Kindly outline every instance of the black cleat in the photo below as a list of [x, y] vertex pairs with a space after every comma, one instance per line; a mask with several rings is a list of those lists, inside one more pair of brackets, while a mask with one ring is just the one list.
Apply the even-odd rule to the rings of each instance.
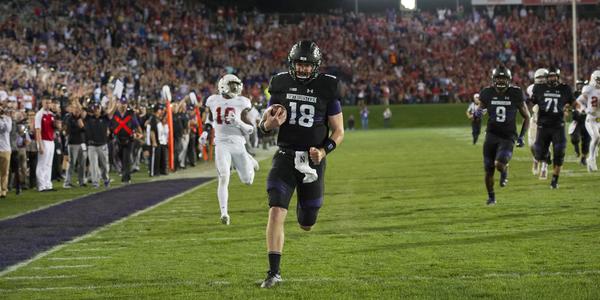
[[559, 185], [558, 187], [558, 181], [553, 179], [554, 180], [552, 180], [550, 185], [551, 189], [558, 189]]
[[495, 198], [488, 198], [487, 203], [485, 204], [490, 205], [495, 205], [496, 203], [496, 202]]
[[275, 286], [280, 282], [282, 281], [282, 279], [279, 273], [272, 273], [269, 271], [268, 270], [266, 279], [262, 282], [260, 287], [263, 288], [271, 288]]

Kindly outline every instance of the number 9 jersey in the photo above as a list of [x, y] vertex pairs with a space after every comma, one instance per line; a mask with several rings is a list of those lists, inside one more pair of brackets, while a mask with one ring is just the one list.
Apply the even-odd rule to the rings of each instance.
[[480, 95], [480, 100], [487, 109], [489, 117], [488, 119], [486, 132], [491, 133], [502, 138], [515, 140], [517, 138], [516, 117], [520, 107], [524, 102], [522, 90], [518, 87], [510, 86], [503, 92], [498, 91], [495, 87], [487, 87], [481, 90]]
[[278, 137], [278, 147], [300, 151], [307, 151], [311, 147], [321, 147], [329, 135], [328, 117], [342, 112], [339, 100], [339, 82], [335, 76], [320, 73], [316, 78], [305, 84], [294, 80], [288, 72], [276, 74], [271, 78], [269, 89], [271, 96], [269, 106], [273, 104], [281, 104], [287, 109], [287, 120], [280, 126]]

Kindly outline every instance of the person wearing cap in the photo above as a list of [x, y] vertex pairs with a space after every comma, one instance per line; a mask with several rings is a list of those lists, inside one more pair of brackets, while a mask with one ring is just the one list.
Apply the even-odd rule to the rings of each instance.
[[104, 187], [108, 187], [110, 183], [109, 172], [108, 139], [108, 135], [111, 121], [105, 113], [104, 114], [99, 102], [93, 102], [90, 106], [90, 111], [85, 120], [85, 125], [84, 129], [88, 147], [89, 166], [91, 175], [91, 180], [92, 184], [95, 188], [99, 188], [100, 179], [101, 177]]
[[12, 128], [13, 123], [10, 117], [5, 113], [4, 102], [0, 106], [0, 198], [5, 198], [7, 194], [8, 188], [9, 169], [9, 165], [11, 158], [11, 148], [10, 135]]
[[36, 143], [38, 147], [38, 154], [36, 170], [37, 185], [38, 191], [42, 192], [51, 191], [56, 191], [53, 187], [51, 179], [55, 145], [54, 141], [55, 129], [55, 114], [50, 110], [51, 100], [47, 98], [43, 98], [41, 102], [42, 103], [42, 107], [35, 116]]
[[79, 186], [86, 186], [84, 176], [87, 157], [87, 146], [85, 140], [85, 126], [84, 121], [86, 117], [86, 112], [83, 110], [78, 101], [73, 101], [70, 107], [71, 112], [67, 114], [64, 123], [66, 127], [68, 140], [67, 144], [68, 158], [68, 164], [65, 181], [63, 185], [64, 188], [69, 188], [73, 187], [72, 182], [72, 175], [75, 168], [77, 165], [78, 179]]
[[132, 154], [134, 137], [141, 135], [139, 123], [132, 109], [128, 107], [128, 103], [127, 98], [123, 95], [119, 100], [119, 104], [111, 103], [108, 115], [111, 120], [111, 130], [117, 141], [118, 147], [117, 155], [121, 162], [121, 181], [124, 183], [131, 183], [131, 176]]

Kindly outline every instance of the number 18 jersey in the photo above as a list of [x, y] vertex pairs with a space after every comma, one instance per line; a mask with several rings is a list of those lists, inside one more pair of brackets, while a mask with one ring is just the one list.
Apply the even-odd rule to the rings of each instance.
[[210, 109], [212, 116], [212, 125], [215, 130], [215, 140], [218, 144], [218, 141], [229, 140], [238, 141], [241, 143], [245, 143], [245, 138], [243, 132], [235, 124], [228, 122], [226, 116], [232, 113], [239, 119], [243, 110], [252, 108], [251, 101], [247, 98], [242, 96], [238, 96], [228, 99], [220, 95], [211, 95], [206, 101], [205, 106]]
[[287, 109], [287, 120], [280, 126], [278, 137], [278, 143], [280, 147], [301, 151], [305, 151], [312, 147], [321, 147], [329, 135], [328, 117], [341, 113], [341, 106], [339, 100], [339, 90], [337, 77], [325, 74], [320, 74], [314, 79], [306, 84], [294, 80], [289, 73], [285, 72], [272, 76], [269, 88], [271, 98], [268, 105], [281, 104]]
[[510, 86], [503, 92], [498, 91], [495, 87], [487, 87], [481, 90], [480, 95], [480, 100], [487, 109], [489, 117], [488, 119], [486, 132], [491, 133], [502, 138], [515, 140], [517, 136], [516, 123], [518, 108], [523, 105], [524, 100], [522, 91], [519, 87]]

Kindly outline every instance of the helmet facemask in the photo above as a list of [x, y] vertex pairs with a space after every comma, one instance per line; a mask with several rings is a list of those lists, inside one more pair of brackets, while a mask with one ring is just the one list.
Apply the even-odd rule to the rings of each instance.
[[559, 78], [558, 74], [554, 73], [549, 73], [547, 76], [546, 80], [548, 85], [553, 86], [557, 86], [559, 82]]
[[501, 90], [506, 90], [509, 86], [510, 82], [510, 78], [508, 76], [502, 75], [498, 75], [493, 78], [493, 84], [496, 89]]
[[221, 78], [218, 83], [218, 89], [220, 94], [229, 98], [233, 98], [242, 94], [243, 88], [243, 84], [240, 79], [236, 75], [228, 74]]

